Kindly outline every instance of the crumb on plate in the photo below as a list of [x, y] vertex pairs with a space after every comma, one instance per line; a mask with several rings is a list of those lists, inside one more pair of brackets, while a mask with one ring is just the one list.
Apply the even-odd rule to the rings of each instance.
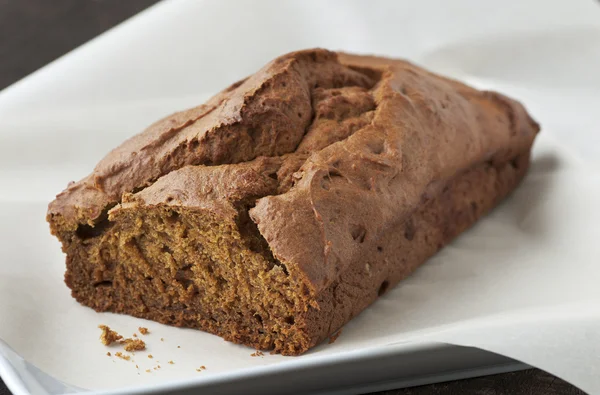
[[122, 336], [105, 325], [100, 325], [98, 326], [102, 331], [100, 338], [100, 339], [103, 344], [107, 346], [111, 345], [112, 343], [121, 339], [122, 339]]
[[124, 349], [126, 351], [141, 351], [146, 349], [146, 345], [144, 341], [140, 339], [126, 339], [122, 342], [125, 344]]
[[130, 356], [122, 353], [120, 352], [116, 352], [115, 355], [116, 356], [127, 361], [131, 360], [130, 359]]
[[146, 327], [139, 327], [138, 329], [141, 334], [146, 335], [150, 332], [149, 331]]

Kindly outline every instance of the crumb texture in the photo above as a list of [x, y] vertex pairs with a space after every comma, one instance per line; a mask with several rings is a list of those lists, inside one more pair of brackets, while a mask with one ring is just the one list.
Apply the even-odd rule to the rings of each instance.
[[140, 339], [126, 339], [122, 342], [124, 343], [124, 350], [127, 351], [131, 352], [136, 351], [141, 351], [146, 349], [146, 345], [144, 341]]
[[122, 339], [123, 337], [115, 331], [111, 330], [108, 326], [104, 325], [99, 325], [99, 329], [100, 328], [102, 332], [100, 338], [101, 342], [105, 345], [108, 346], [115, 342], [116, 342]]
[[[488, 211], [516, 187], [527, 171], [531, 146], [539, 128], [519, 103], [496, 92], [481, 91], [429, 72], [406, 61], [337, 53], [319, 49], [291, 53], [277, 58], [250, 77], [228, 87], [205, 104], [164, 118], [110, 152], [87, 177], [68, 186], [49, 206], [47, 220], [67, 255], [65, 280], [77, 301], [98, 311], [120, 312], [172, 325], [198, 328], [251, 347], [295, 356], [333, 335], [346, 323]], [[108, 327], [101, 334], [108, 344], [117, 340]], [[141, 339], [129, 339], [132, 347], [139, 347]]]

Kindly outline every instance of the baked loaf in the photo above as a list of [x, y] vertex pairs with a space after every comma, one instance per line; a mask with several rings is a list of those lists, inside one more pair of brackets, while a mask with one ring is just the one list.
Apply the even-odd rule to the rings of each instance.
[[405, 61], [335, 53], [315, 48], [278, 57], [255, 74], [228, 87], [205, 104], [164, 118], [109, 153], [87, 178], [69, 185], [49, 206], [47, 218], [67, 257], [65, 280], [77, 301], [98, 311], [124, 313], [168, 324], [202, 329], [234, 342], [287, 355], [299, 355], [331, 335], [482, 216], [517, 186], [528, 168], [531, 147], [539, 128], [520, 104], [495, 92], [480, 91], [426, 71]]

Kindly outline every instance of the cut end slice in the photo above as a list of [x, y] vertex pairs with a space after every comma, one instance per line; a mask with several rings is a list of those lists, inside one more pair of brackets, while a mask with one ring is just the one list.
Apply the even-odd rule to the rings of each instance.
[[[235, 342], [292, 355], [302, 353], [314, 343], [305, 330], [302, 315], [312, 301], [306, 285], [294, 271], [275, 259], [248, 213], [249, 200], [232, 190], [224, 191], [231, 183], [224, 182], [231, 176], [244, 177], [259, 187], [264, 180], [263, 190], [256, 190], [254, 195], [268, 193], [271, 187], [267, 176], [248, 168], [225, 175], [219, 172], [231, 170], [223, 167], [189, 167], [173, 173], [143, 192], [125, 198], [126, 202], [112, 209], [108, 214], [109, 227], [103, 232], [87, 239], [88, 247], [70, 255], [67, 282], [77, 300], [100, 311], [122, 312], [172, 325], [199, 328]], [[204, 200], [199, 196], [172, 197], [178, 181], [188, 184], [193, 180], [206, 185], [206, 177], [224, 181], [213, 185], [219, 195], [226, 198]], [[187, 199], [185, 205], [181, 205], [181, 199]]]

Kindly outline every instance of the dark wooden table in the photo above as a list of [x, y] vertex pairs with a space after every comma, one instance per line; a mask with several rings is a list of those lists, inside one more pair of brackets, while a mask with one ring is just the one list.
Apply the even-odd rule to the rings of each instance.
[[[0, 0], [0, 89], [4, 88], [67, 52], [158, 1], [156, 0]], [[584, 394], [580, 390], [549, 374], [536, 369], [524, 371], [399, 390], [386, 391], [377, 394], [385, 395], [460, 394], [480, 394], [484, 395], [509, 394], [513, 395], [554, 394]], [[0, 379], [0, 395], [10, 394]]]

